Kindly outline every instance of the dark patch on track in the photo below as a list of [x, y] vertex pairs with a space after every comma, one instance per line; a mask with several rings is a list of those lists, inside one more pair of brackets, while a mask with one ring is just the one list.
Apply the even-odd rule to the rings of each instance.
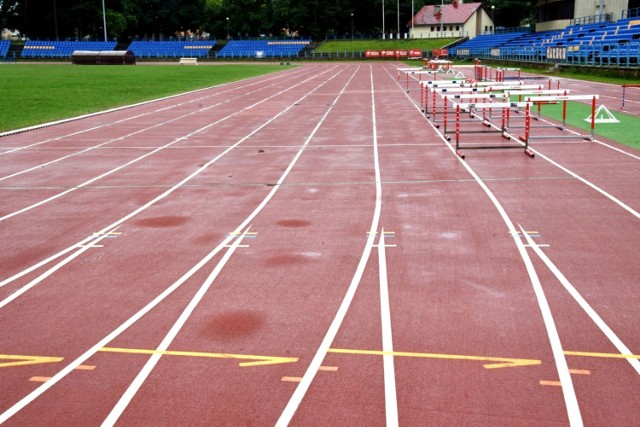
[[169, 227], [173, 227], [184, 224], [188, 221], [188, 218], [183, 216], [163, 216], [159, 217], [148, 218], [136, 221], [136, 225], [144, 227], [162, 228]]
[[264, 322], [264, 316], [254, 311], [242, 310], [235, 310], [226, 312], [213, 316], [210, 321], [206, 322], [204, 331], [206, 335], [212, 338], [220, 340], [227, 341], [243, 338], [255, 334], [261, 329]]
[[278, 221], [277, 220], [277, 224], [281, 226], [288, 227], [305, 227], [311, 225], [311, 222], [307, 220], [293, 219], [286, 219]]

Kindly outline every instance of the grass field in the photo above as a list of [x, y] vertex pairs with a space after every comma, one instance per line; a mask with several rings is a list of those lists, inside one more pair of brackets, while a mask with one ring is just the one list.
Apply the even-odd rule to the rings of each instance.
[[364, 39], [362, 40], [352, 40], [330, 41], [323, 42], [315, 51], [319, 53], [344, 52], [363, 52], [369, 50], [385, 50], [408, 49], [420, 49], [423, 51], [429, 52], [437, 48], [441, 48], [458, 39], [420, 39], [404, 40], [400, 39], [384, 40], [370, 40]]
[[128, 66], [74, 66], [67, 64], [13, 64], [0, 66], [0, 91], [3, 101], [0, 105], [0, 132], [57, 120], [157, 98], [169, 95], [282, 70], [284, 66], [274, 65], [241, 65], [192, 66], [162, 65]]

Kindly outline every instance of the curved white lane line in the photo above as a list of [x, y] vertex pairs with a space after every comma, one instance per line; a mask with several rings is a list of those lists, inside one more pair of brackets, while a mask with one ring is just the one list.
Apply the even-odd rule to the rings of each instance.
[[375, 234], [378, 228], [381, 209], [381, 194], [382, 188], [380, 174], [377, 139], [377, 128], [375, 105], [375, 92], [373, 88], [373, 70], [370, 65], [371, 90], [372, 106], [371, 110], [373, 125], [374, 166], [375, 170], [376, 194], [374, 213], [369, 233], [371, 237], [367, 239], [364, 250], [356, 270], [341, 304], [318, 349], [306, 371], [277, 422], [275, 427], [284, 427], [289, 424], [308, 390], [333, 342], [344, 319], [356, 292], [364, 272], [372, 250]]
[[[441, 138], [452, 153], [474, 179], [493, 203], [512, 236], [530, 279], [538, 303], [549, 340], [560, 381], [569, 420], [571, 426], [578, 427], [583, 425], [580, 409], [560, 338], [550, 308], [540, 281], [531, 259], [519, 236], [516, 228], [499, 201], [484, 182], [466, 162], [456, 155], [455, 148], [432, 124], [428, 122]], [[405, 93], [418, 112], [422, 115], [420, 107]]]

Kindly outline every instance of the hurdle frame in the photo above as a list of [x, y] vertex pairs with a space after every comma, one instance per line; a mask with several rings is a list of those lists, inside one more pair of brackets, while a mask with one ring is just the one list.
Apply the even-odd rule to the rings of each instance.
[[621, 110], [624, 110], [625, 105], [626, 89], [629, 88], [640, 88], [640, 84], [622, 84], [622, 98]]
[[[576, 138], [586, 139], [592, 142], [595, 140], [595, 122], [596, 100], [599, 99], [599, 95], [562, 95], [564, 96], [532, 97], [527, 97], [524, 101], [534, 103], [538, 102], [559, 101], [564, 101], [563, 113], [566, 117], [566, 101], [591, 100], [591, 115], [590, 134], [588, 135], [584, 134], [553, 136], [547, 135], [531, 137], [529, 138], [538, 139], [553, 139]], [[563, 126], [562, 130], [563, 132], [567, 129]]]
[[[455, 152], [460, 158], [464, 159], [465, 155], [461, 150], [478, 149], [522, 149], [525, 154], [531, 158], [536, 156], [529, 148], [529, 144], [530, 136], [529, 132], [530, 120], [530, 112], [531, 102], [494, 102], [492, 103], [456, 103], [455, 107], [456, 111], [455, 144]], [[505, 110], [512, 108], [525, 108], [526, 119], [528, 118], [524, 136], [520, 136], [518, 144], [482, 145], [472, 145], [462, 146], [460, 142], [460, 127], [460, 113], [461, 109], [490, 108], [503, 108], [502, 116], [504, 122]], [[500, 131], [502, 138], [510, 140], [511, 136], [504, 131]], [[495, 127], [495, 125], [491, 124], [489, 125]]]

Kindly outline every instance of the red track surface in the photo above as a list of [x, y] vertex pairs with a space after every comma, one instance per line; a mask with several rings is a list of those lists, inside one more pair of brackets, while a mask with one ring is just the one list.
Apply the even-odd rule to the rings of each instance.
[[[580, 425], [634, 425], [640, 420], [639, 297], [640, 200], [638, 152], [616, 145], [567, 139], [533, 141], [535, 160], [517, 150], [473, 150], [462, 162], [419, 110], [418, 89], [413, 81], [409, 95], [397, 80], [395, 64], [315, 64], [0, 139], [0, 323], [0, 420], [9, 425], [270, 425]], [[476, 134], [467, 138], [490, 143], [496, 135]]]

